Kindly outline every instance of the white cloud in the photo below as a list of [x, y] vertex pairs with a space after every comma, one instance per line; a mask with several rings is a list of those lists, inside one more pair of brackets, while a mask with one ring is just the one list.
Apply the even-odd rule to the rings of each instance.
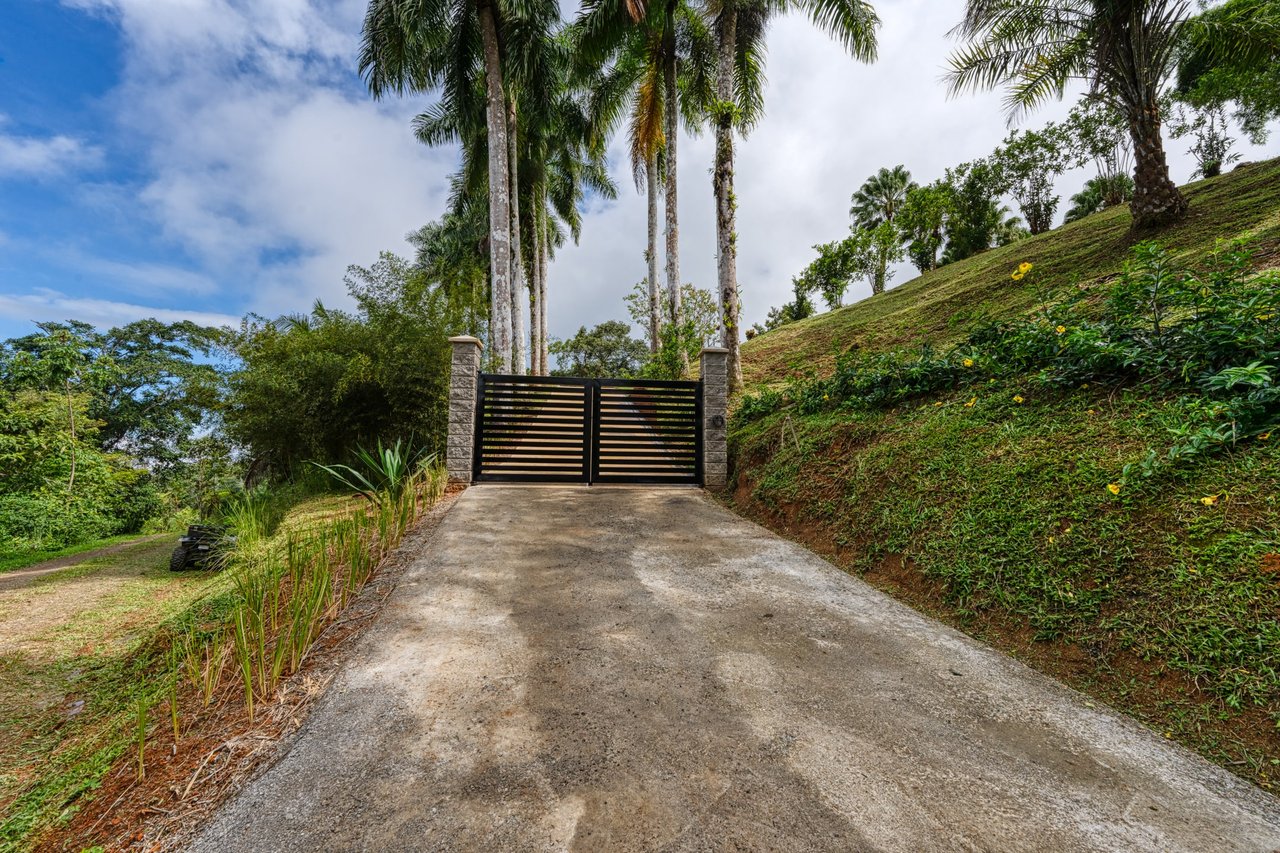
[[[878, 63], [861, 66], [799, 14], [778, 19], [768, 35], [766, 115], [749, 138], [737, 140], [738, 270], [745, 325], [763, 320], [769, 307], [791, 300], [790, 279], [813, 258], [812, 246], [847, 234], [850, 194], [879, 167], [906, 164], [918, 181], [933, 181], [947, 167], [988, 154], [1009, 131], [1000, 92], [948, 98], [941, 82], [946, 57], [955, 46], [945, 34], [962, 16], [963, 0], [882, 0], [875, 5], [883, 20]], [[645, 201], [632, 190], [623, 146], [614, 145], [614, 175], [622, 192], [617, 203], [585, 220], [581, 247], [565, 248], [551, 270], [550, 312], [554, 334], [570, 334], [579, 324], [626, 317], [621, 295], [645, 276]], [[681, 266], [684, 280], [715, 289], [714, 211], [710, 172], [714, 142], [705, 136], [683, 139], [680, 160]], [[1178, 183], [1189, 180], [1194, 167], [1183, 141], [1166, 141], [1173, 177]], [[1046, 104], [1021, 123], [1031, 128], [1065, 116], [1071, 103]], [[1063, 199], [1058, 215], [1090, 174], [1082, 170], [1063, 176], [1057, 187]], [[846, 295], [846, 303], [870, 295], [869, 285], [857, 282]], [[1266, 151], [1240, 143], [1246, 160], [1263, 159]], [[900, 284], [916, 273], [904, 264], [891, 284]]]
[[[0, 177], [17, 176], [44, 178], [64, 173], [75, 169], [97, 166], [103, 158], [101, 149], [65, 135], [57, 135], [43, 138], [5, 133], [0, 130]], [[6, 117], [0, 114], [0, 129], [8, 122]]]
[[[217, 280], [227, 313], [304, 311], [316, 297], [341, 304], [346, 265], [372, 262], [381, 249], [404, 250], [403, 235], [441, 214], [456, 152], [423, 148], [412, 139], [409, 122], [423, 100], [373, 103], [353, 76], [364, 0], [63, 0], [64, 4], [110, 16], [122, 30], [125, 47], [123, 82], [106, 100], [128, 142], [140, 151], [145, 184], [129, 202], [152, 222], [158, 238], [193, 258], [192, 289]], [[739, 271], [746, 324], [763, 319], [768, 308], [790, 298], [790, 278], [812, 258], [811, 245], [846, 233], [850, 192], [879, 167], [905, 163], [921, 181], [938, 177], [946, 166], [987, 154], [1008, 131], [998, 92], [948, 100], [939, 79], [952, 46], [945, 34], [960, 17], [964, 0], [881, 0], [881, 60], [861, 66], [800, 16], [780, 18], [769, 35], [767, 115], [749, 138], [738, 140], [737, 174]], [[644, 276], [645, 204], [633, 190], [623, 145], [615, 142], [611, 153], [621, 198], [586, 211], [581, 246], [566, 246], [552, 265], [550, 317], [553, 335], [569, 335], [577, 326], [625, 316], [622, 296]], [[714, 222], [710, 180], [713, 140], [707, 135], [681, 140], [682, 277], [705, 288], [715, 281]], [[1192, 167], [1178, 142], [1169, 149], [1175, 179], [1187, 180]], [[1028, 120], [1031, 126], [1066, 113], [1066, 104], [1051, 104]], [[1060, 182], [1064, 199], [1084, 181], [1084, 172]], [[139, 266], [132, 281], [145, 291], [147, 271]], [[180, 282], [157, 268], [156, 286]], [[866, 296], [866, 285], [857, 285], [847, 298]], [[1247, 160], [1263, 156], [1258, 149], [1243, 148]]]
[[206, 326], [239, 326], [240, 317], [217, 313], [167, 309], [138, 304], [67, 295], [57, 291], [42, 288], [26, 293], [0, 293], [0, 316], [23, 317], [35, 322], [78, 320], [103, 328], [125, 324], [143, 318], [153, 318], [166, 322], [191, 321]]

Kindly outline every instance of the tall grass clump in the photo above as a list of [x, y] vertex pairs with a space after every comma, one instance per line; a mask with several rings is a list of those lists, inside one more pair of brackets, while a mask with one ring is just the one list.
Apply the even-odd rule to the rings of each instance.
[[[180, 692], [194, 699], [185, 705], [194, 716], [213, 705], [238, 700], [251, 724], [274, 698], [282, 681], [300, 670], [326, 627], [347, 607], [426, 508], [434, 504], [443, 493], [445, 473], [430, 456], [368, 502], [301, 523], [285, 518], [287, 501], [262, 488], [250, 493], [231, 507], [226, 518], [238, 536], [237, 547], [229, 553], [224, 568], [232, 580], [225, 604], [212, 619], [193, 620], [175, 639], [169, 679], [164, 686], [175, 744], [182, 729], [191, 730], [193, 721], [182, 722]], [[138, 770], [142, 774], [146, 727], [139, 723]]]

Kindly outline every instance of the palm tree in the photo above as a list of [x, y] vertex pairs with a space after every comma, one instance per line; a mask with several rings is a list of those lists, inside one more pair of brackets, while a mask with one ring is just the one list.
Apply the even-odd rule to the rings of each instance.
[[728, 350], [730, 392], [741, 389], [742, 378], [739, 348], [740, 308], [736, 272], [735, 199], [733, 185], [734, 158], [733, 129], [748, 129], [760, 114], [763, 85], [764, 37], [770, 17], [797, 8], [805, 10], [815, 24], [840, 41], [855, 59], [872, 62], [876, 55], [876, 31], [880, 21], [869, 2], [860, 0], [709, 0], [707, 10], [712, 20], [716, 42], [717, 64], [714, 99], [705, 109], [715, 129], [716, 140], [713, 185], [716, 203], [718, 287], [721, 312], [722, 343]]
[[[1162, 120], [1159, 98], [1163, 85], [1175, 67], [1179, 47], [1201, 25], [1189, 26], [1193, 5], [1187, 0], [968, 0], [965, 20], [953, 31], [968, 43], [951, 55], [949, 75], [952, 93], [1010, 84], [1007, 102], [1012, 114], [1030, 109], [1051, 97], [1061, 97], [1071, 80], [1087, 81], [1092, 95], [1123, 113], [1133, 143], [1135, 192], [1132, 205], [1135, 232], [1157, 227], [1182, 217], [1188, 205], [1169, 175], [1161, 132]], [[1243, 39], [1221, 26], [1215, 33], [1220, 50], [1230, 54]]]
[[[595, 0], [587, 3], [572, 29], [579, 63], [579, 85], [591, 92], [592, 120], [601, 141], [613, 133], [629, 110], [628, 132], [633, 170], [638, 188], [648, 190], [648, 240], [646, 253], [650, 302], [649, 340], [652, 353], [658, 351], [663, 320], [679, 326], [682, 312], [680, 301], [677, 148], [681, 115], [690, 123], [698, 122], [699, 91], [705, 91], [712, 46], [704, 21], [685, 0], [673, 0], [641, 6], [621, 0]], [[665, 212], [666, 300], [662, 298], [658, 275], [658, 198], [661, 190]]]
[[[565, 85], [553, 89], [554, 96], [542, 101], [540, 111], [529, 120], [528, 142], [520, 174], [530, 176], [522, 191], [532, 215], [530, 238], [535, 249], [530, 266], [533, 282], [532, 323], [537, 339], [534, 356], [535, 374], [548, 375], [547, 291], [550, 261], [556, 248], [571, 239], [576, 243], [582, 231], [581, 207], [588, 191], [604, 199], [616, 198], [617, 189], [610, 179], [603, 145], [594, 132], [587, 105]], [[567, 74], [568, 48], [561, 42], [561, 69]]]
[[1100, 175], [1089, 179], [1081, 190], [1070, 198], [1070, 207], [1065, 214], [1064, 223], [1074, 222], [1119, 203], [1124, 203], [1132, 197], [1132, 179], [1124, 174], [1109, 178]]
[[[905, 204], [909, 192], [917, 188], [905, 166], [899, 165], [891, 169], [882, 167], [878, 172], [866, 180], [852, 196], [850, 214], [856, 227], [873, 230], [884, 224], [895, 225], [895, 218]], [[880, 241], [872, 277], [873, 295], [884, 292], [889, 261], [889, 247]]]
[[509, 81], [504, 76], [504, 57], [515, 57], [512, 65], [526, 74], [535, 66], [524, 53], [531, 36], [548, 31], [559, 10], [554, 3], [524, 3], [507, 7], [498, 0], [371, 0], [364, 16], [359, 70], [374, 97], [440, 90], [442, 114], [454, 113], [463, 131], [476, 105], [478, 86], [482, 82], [486, 137], [491, 291], [490, 337], [499, 370], [511, 372], [514, 362], [511, 214], [512, 191], [508, 134]]
[[874, 175], [867, 179], [852, 196], [851, 216], [858, 225], [873, 228], [884, 222], [892, 222], [904, 204], [908, 193], [917, 186], [905, 166], [899, 165], [891, 169], [883, 167]]

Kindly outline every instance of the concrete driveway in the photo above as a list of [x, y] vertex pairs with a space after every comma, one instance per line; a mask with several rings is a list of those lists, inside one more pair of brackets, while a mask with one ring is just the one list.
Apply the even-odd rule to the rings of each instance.
[[1273, 851], [1280, 848], [1280, 801], [1018, 663], [896, 602], [806, 551], [719, 507], [693, 489], [478, 486], [462, 494], [283, 759], [222, 810], [193, 846], [197, 851], [338, 850], [521, 850]]

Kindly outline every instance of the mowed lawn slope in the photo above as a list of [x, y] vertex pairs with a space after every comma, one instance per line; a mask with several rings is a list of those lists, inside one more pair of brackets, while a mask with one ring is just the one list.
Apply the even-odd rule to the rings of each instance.
[[[1124, 466], [1172, 445], [1171, 431], [1189, 418], [1187, 400], [1136, 384], [1050, 391], [1026, 376], [918, 398], [886, 410], [845, 408], [805, 416], [788, 406], [762, 418], [731, 423], [735, 507], [898, 596], [1121, 709], [1269, 790], [1280, 780], [1280, 438], [1253, 441], [1110, 494]], [[1023, 316], [1042, 301], [1046, 290], [1098, 283], [1117, 274], [1127, 254], [1128, 210], [1114, 210], [919, 277], [884, 295], [759, 336], [743, 347], [744, 371], [750, 385], [774, 384], [808, 372], [828, 373], [838, 354], [857, 347], [872, 351], [954, 342], [983, 320]], [[1269, 161], [1187, 187], [1192, 216], [1157, 238], [1190, 262], [1200, 259], [1220, 237], [1256, 239], [1260, 266], [1280, 266], [1280, 161]], [[1009, 273], [1024, 260], [1036, 265], [1031, 288], [1013, 281]]]
[[[743, 372], [748, 387], [816, 370], [829, 372], [837, 355], [856, 347], [883, 350], [956, 340], [984, 320], [1025, 314], [1040, 302], [1044, 289], [1102, 281], [1118, 273], [1128, 253], [1131, 218], [1127, 206], [1120, 206], [1054, 230], [921, 275], [881, 295], [777, 329], [743, 344]], [[1262, 264], [1280, 265], [1280, 159], [1241, 166], [1226, 175], [1183, 187], [1192, 208], [1189, 216], [1177, 226], [1155, 235], [1162, 244], [1188, 257], [1200, 257], [1225, 235], [1256, 239]], [[1008, 273], [1022, 261], [1035, 264], [1034, 287], [1011, 281]]]

